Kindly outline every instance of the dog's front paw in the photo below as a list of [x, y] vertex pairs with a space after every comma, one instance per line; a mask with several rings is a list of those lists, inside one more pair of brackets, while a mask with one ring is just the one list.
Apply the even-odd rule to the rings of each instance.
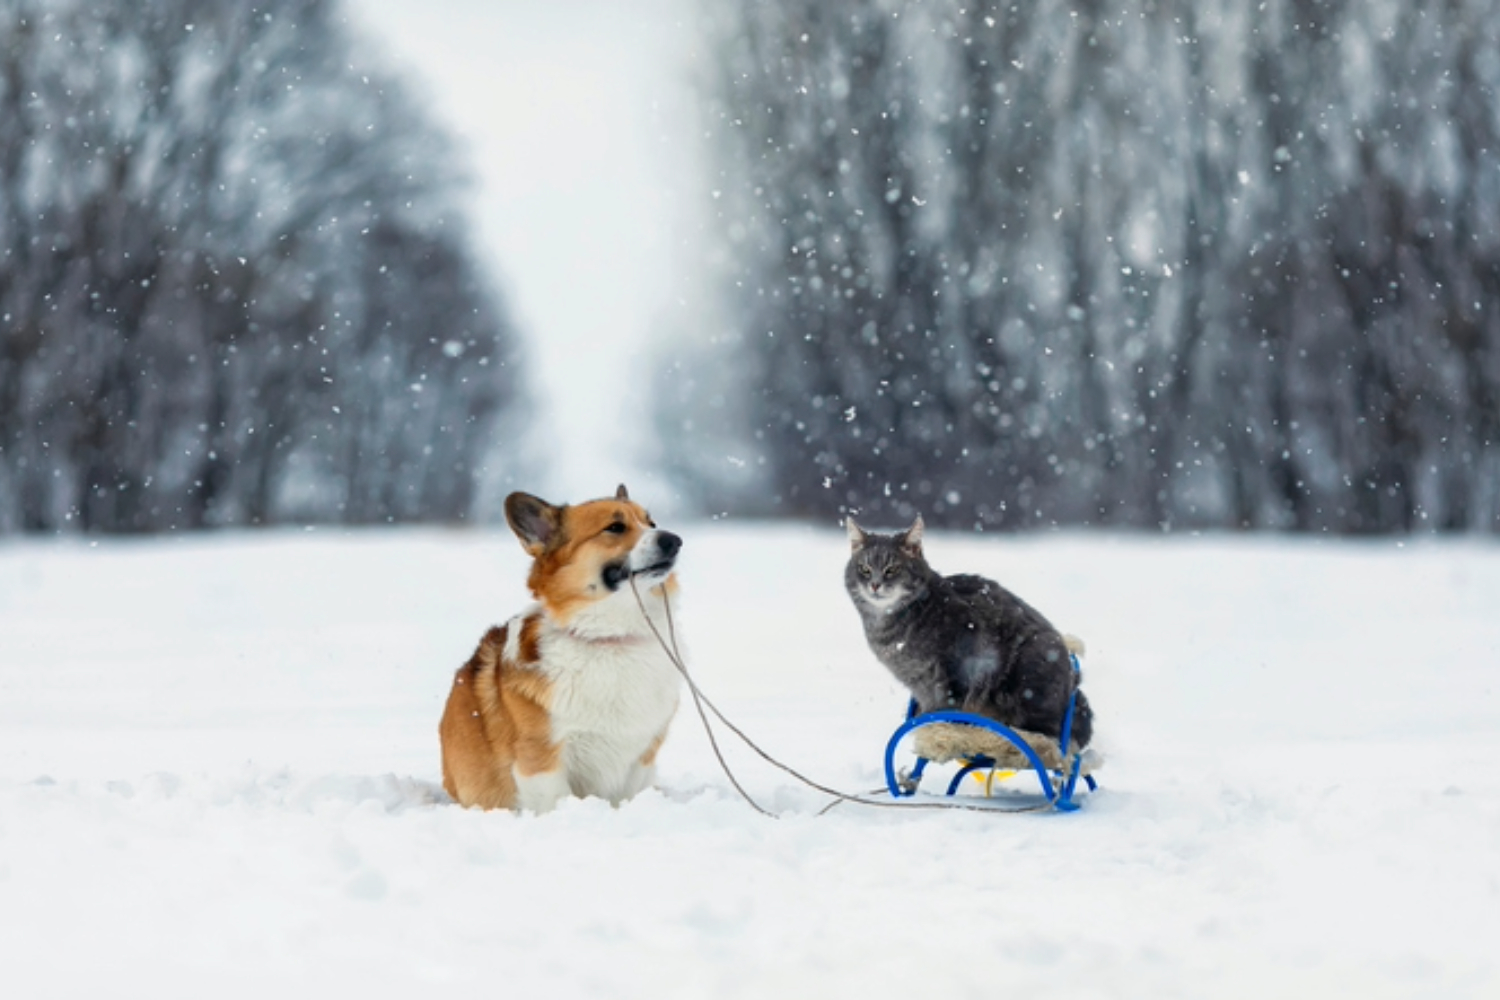
[[528, 775], [515, 774], [517, 793], [517, 807], [522, 811], [540, 815], [551, 811], [562, 799], [571, 795], [571, 789], [565, 773], [560, 769], [554, 771]]

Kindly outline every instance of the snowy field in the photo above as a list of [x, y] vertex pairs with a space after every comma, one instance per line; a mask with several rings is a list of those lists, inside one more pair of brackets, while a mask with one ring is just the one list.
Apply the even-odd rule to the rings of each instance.
[[[1500, 997], [1500, 548], [1488, 541], [1342, 542], [1069, 535], [1021, 538], [932, 536], [927, 549], [938, 569], [994, 575], [1090, 642], [1085, 674], [1107, 760], [1100, 791], [1076, 815], [909, 811], [841, 806], [819, 817], [826, 800], [740, 752], [732, 758], [751, 792], [782, 814], [776, 821], [754, 814], [727, 785], [686, 702], [661, 758], [660, 787], [615, 811], [599, 801], [572, 801], [544, 818], [462, 811], [440, 792], [436, 724], [451, 676], [486, 627], [522, 606], [523, 554], [508, 533], [249, 534], [175, 541], [7, 542], [0, 546], [0, 995], [13, 997], [431, 997], [450, 987], [535, 997]], [[687, 653], [705, 690], [768, 749], [820, 780], [854, 790], [878, 786], [881, 749], [905, 698], [868, 654], [840, 581], [846, 547], [840, 530], [687, 525], [682, 572]]]

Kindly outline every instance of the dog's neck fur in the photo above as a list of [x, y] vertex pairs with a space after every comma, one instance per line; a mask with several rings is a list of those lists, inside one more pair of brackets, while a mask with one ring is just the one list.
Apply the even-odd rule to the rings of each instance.
[[[628, 582], [607, 598], [592, 603], [574, 612], [564, 620], [560, 620], [543, 606], [541, 610], [548, 624], [578, 641], [594, 644], [617, 646], [656, 641], [651, 624], [663, 635], [667, 629], [667, 613], [663, 603], [675, 597], [675, 580], [669, 580], [642, 593], [639, 605]], [[640, 604], [644, 604], [649, 620], [642, 616]]]
[[580, 633], [572, 629], [568, 629], [567, 633], [570, 638], [595, 646], [608, 647], [618, 647], [646, 645], [652, 641], [651, 636], [639, 634], [611, 636], [594, 636]]

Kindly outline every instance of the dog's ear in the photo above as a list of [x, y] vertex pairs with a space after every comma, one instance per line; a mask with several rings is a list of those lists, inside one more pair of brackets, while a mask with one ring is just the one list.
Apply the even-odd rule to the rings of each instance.
[[913, 523], [903, 534], [900, 539], [901, 548], [911, 555], [918, 556], [922, 555], [922, 540], [925, 525], [919, 513]]
[[562, 509], [527, 493], [515, 492], [507, 497], [504, 507], [507, 521], [527, 552], [534, 557], [540, 555], [555, 538], [560, 528]]
[[615, 499], [620, 500], [630, 500], [626, 486], [622, 483], [618, 487], [615, 495]]
[[864, 547], [868, 539], [868, 535], [855, 521], [852, 517], [846, 517], [845, 525], [852, 551], [857, 551]]

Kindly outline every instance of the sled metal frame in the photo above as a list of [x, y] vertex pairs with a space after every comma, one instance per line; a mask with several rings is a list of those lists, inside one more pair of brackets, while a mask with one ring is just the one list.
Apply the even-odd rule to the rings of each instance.
[[[990, 731], [1014, 745], [1025, 757], [1039, 780], [1043, 793], [1056, 811], [1073, 812], [1081, 807], [1073, 798], [1080, 776], [1091, 793], [1098, 786], [1091, 775], [1081, 775], [1082, 751], [1068, 755], [1068, 751], [1078, 687], [1076, 683], [1066, 709], [1059, 739], [1060, 756], [1066, 767], [1050, 772], [1033, 748], [1010, 728], [992, 719], [962, 711], [940, 711], [918, 715], [916, 699], [910, 700], [905, 720], [890, 737], [885, 750], [884, 767], [887, 787], [893, 798], [914, 797], [929, 759], [918, 755], [914, 766], [904, 782], [898, 777], [895, 767], [895, 756], [899, 746], [908, 734], [924, 726], [942, 723], [968, 725]], [[960, 758], [961, 766], [948, 785], [945, 795], [954, 796], [963, 778], [973, 771], [995, 768], [997, 762], [984, 754]], [[1081, 674], [1081, 669], [1076, 655], [1069, 654], [1075, 674]]]

